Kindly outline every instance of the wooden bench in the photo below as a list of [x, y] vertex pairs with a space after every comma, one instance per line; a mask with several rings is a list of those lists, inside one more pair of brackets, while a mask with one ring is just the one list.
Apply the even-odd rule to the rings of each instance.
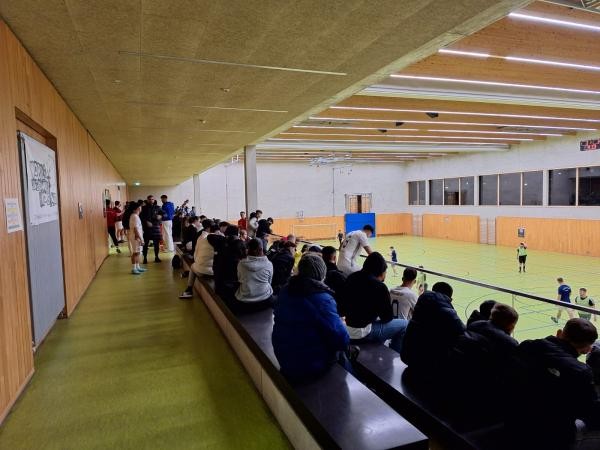
[[357, 360], [354, 364], [355, 374], [360, 380], [372, 389], [391, 406], [434, 440], [440, 443], [444, 448], [459, 449], [495, 450], [506, 448], [503, 444], [503, 427], [501, 423], [495, 424], [469, 426], [469, 423], [451, 416], [445, 412], [441, 412], [432, 400], [427, 398], [426, 389], [411, 380], [406, 365], [402, 362], [398, 353], [382, 344], [369, 344], [360, 345], [361, 350]]
[[271, 342], [273, 315], [270, 309], [254, 314], [236, 317], [215, 293], [213, 281], [209, 279], [197, 279], [195, 288], [233, 348], [265, 401], [295, 448], [333, 448], [373, 450], [378, 449], [428, 449], [428, 440], [424, 435], [342, 367], [336, 364], [327, 375], [314, 383], [293, 389], [280, 373]]

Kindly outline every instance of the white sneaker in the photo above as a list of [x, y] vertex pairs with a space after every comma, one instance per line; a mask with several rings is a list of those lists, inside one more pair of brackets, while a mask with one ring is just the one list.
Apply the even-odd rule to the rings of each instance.
[[134, 275], [141, 275], [142, 273], [142, 272], [136, 269], [132, 269], [131, 274]]

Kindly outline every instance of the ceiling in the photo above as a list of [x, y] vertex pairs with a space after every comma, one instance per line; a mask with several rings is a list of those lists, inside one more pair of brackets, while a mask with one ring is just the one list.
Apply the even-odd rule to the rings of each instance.
[[[269, 147], [271, 159], [278, 146], [282, 157], [292, 148], [297, 151], [303, 148], [308, 152], [328, 152], [330, 158], [342, 153], [355, 151], [392, 154], [400, 161], [468, 152], [505, 151], [517, 144], [600, 130], [600, 14], [546, 2], [536, 2], [490, 25], [399, 71], [358, 93], [293, 126], [262, 145]], [[304, 154], [305, 159], [314, 158], [314, 153]]]
[[191, 0], [47, 0], [42, 6], [36, 0], [1, 0], [0, 13], [105, 152], [127, 182], [157, 185], [173, 185], [223, 160], [246, 145], [259, 142], [370, 85], [498, 19], [528, 0], [465, 0], [454, 2], [439, 0], [329, 0], [231, 0], [227, 1]]

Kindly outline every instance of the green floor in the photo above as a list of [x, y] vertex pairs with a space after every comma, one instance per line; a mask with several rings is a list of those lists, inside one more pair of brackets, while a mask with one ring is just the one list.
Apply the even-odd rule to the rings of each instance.
[[191, 449], [195, 448], [234, 449], [278, 449], [291, 447], [205, 308], [198, 299], [188, 302], [177, 300], [177, 294], [186, 283], [172, 272], [167, 256], [162, 264], [148, 264], [149, 272], [137, 278], [129, 274], [128, 257], [124, 254], [108, 257], [72, 318], [58, 322], [35, 356], [36, 372], [28, 388], [0, 429], [0, 449], [14, 450], [29, 449]]
[[[505, 247], [409, 236], [384, 236], [372, 239], [373, 247], [388, 259], [389, 245], [396, 247], [399, 262], [414, 265], [422, 265], [428, 269], [519, 291], [556, 299], [557, 285], [556, 278], [561, 275], [572, 288], [574, 299], [579, 287], [587, 287], [589, 295], [600, 301], [600, 259], [591, 257], [537, 251], [530, 248], [528, 258], [527, 273], [519, 274], [516, 258], [516, 249]], [[514, 305], [521, 315], [514, 336], [520, 340], [543, 337], [556, 332], [557, 327], [549, 317], [556, 314], [556, 308], [550, 305], [518, 297], [514, 299], [511, 295], [451, 280], [446, 280], [454, 287], [454, 305], [461, 317], [466, 318], [483, 300], [492, 299]], [[402, 269], [398, 268], [399, 276], [395, 277], [392, 270], [388, 270], [386, 282], [390, 287], [400, 284]], [[441, 278], [426, 276], [430, 286]], [[563, 319], [568, 318], [563, 312]]]

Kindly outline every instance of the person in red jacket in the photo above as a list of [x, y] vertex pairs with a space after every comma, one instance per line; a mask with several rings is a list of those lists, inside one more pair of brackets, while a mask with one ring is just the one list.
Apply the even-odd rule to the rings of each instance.
[[240, 218], [237, 223], [239, 230], [247, 230], [247, 224], [246, 213], [243, 211], [241, 211], [240, 214]]
[[116, 235], [116, 226], [115, 224], [117, 220], [117, 213], [114, 208], [111, 207], [111, 201], [108, 199], [106, 199], [105, 204], [105, 214], [107, 222], [107, 229], [108, 233], [112, 239], [113, 245], [116, 249], [117, 253], [121, 253], [119, 246], [119, 242]]

